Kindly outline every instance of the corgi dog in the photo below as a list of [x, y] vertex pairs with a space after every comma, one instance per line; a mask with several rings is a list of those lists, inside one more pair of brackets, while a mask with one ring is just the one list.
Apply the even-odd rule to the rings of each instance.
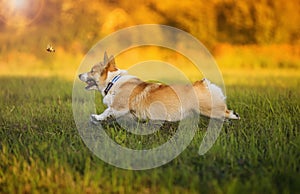
[[167, 85], [159, 83], [152, 83], [145, 82], [137, 77], [128, 74], [127, 70], [121, 70], [116, 67], [115, 60], [112, 55], [109, 59], [106, 52], [105, 52], [103, 61], [93, 66], [90, 71], [79, 75], [79, 79], [87, 84], [85, 90], [96, 90], [100, 91], [103, 97], [103, 102], [107, 107], [102, 114], [92, 114], [90, 120], [95, 123], [105, 120], [110, 117], [118, 118], [126, 115], [130, 115], [142, 120], [178, 121], [193, 113], [200, 114], [211, 118], [224, 119], [240, 119], [239, 115], [232, 110], [228, 110], [225, 101], [225, 97], [221, 89], [206, 79], [201, 80], [189, 85]]

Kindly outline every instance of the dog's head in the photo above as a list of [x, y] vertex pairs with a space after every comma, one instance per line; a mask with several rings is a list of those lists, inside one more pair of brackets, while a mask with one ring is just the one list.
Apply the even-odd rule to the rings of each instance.
[[87, 84], [88, 85], [84, 88], [87, 90], [100, 90], [105, 86], [108, 73], [109, 72], [117, 71], [118, 70], [116, 67], [114, 58], [112, 55], [109, 59], [108, 57], [106, 52], [105, 52], [103, 61], [96, 64], [91, 68], [91, 71], [84, 73], [83, 73], [79, 75], [79, 79]]

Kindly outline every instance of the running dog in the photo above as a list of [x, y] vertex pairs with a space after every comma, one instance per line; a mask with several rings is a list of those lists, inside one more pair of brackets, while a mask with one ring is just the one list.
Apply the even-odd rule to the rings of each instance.
[[116, 68], [114, 56], [108, 57], [106, 52], [105, 52], [103, 61], [93, 66], [90, 71], [79, 75], [79, 79], [87, 84], [86, 90], [99, 90], [103, 96], [103, 103], [108, 107], [100, 115], [94, 114], [91, 115], [91, 121], [96, 122], [105, 120], [110, 117], [118, 118], [122, 116], [129, 115], [139, 119], [146, 120], [178, 121], [193, 113], [200, 114], [211, 118], [224, 119], [240, 119], [239, 115], [232, 110], [228, 110], [225, 101], [225, 97], [221, 89], [207, 79], [203, 79], [189, 85], [167, 85], [159, 83], [151, 83], [145, 82], [135, 76], [129, 75], [127, 71]]

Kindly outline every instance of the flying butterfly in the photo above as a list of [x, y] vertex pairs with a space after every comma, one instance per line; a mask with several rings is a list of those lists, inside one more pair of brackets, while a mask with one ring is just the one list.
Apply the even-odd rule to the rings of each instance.
[[50, 52], [55, 52], [55, 50], [51, 44], [48, 44], [46, 50], [46, 51], [52, 53]]

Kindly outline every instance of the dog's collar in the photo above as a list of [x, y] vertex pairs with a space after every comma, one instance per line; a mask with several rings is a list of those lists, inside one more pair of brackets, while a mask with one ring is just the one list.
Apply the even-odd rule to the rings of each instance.
[[104, 91], [104, 94], [107, 95], [109, 91], [112, 87], [114, 83], [116, 83], [121, 76], [119, 73], [118, 75], [113, 78], [112, 81], [109, 82]]

